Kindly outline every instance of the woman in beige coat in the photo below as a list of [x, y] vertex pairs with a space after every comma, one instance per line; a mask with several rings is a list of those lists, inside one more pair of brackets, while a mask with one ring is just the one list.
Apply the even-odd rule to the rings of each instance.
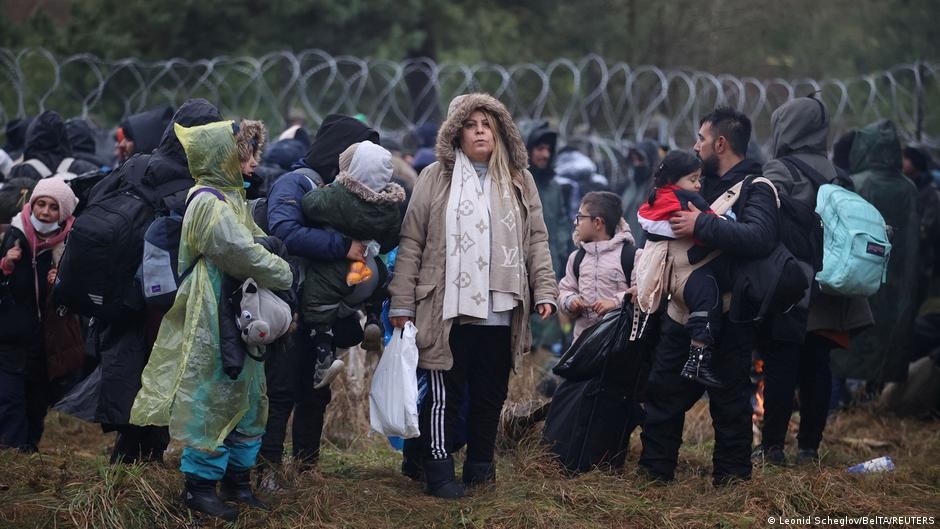
[[419, 367], [429, 370], [429, 393], [419, 414], [427, 493], [442, 498], [460, 498], [465, 490], [456, 481], [452, 454], [459, 413], [465, 394], [469, 399], [467, 455], [463, 471], [463, 483], [472, 485], [495, 480], [494, 447], [501, 408], [506, 397], [514, 356], [528, 351], [531, 341], [528, 318], [533, 309], [544, 319], [556, 310], [557, 291], [540, 200], [533, 178], [528, 171], [527, 152], [521, 134], [506, 108], [494, 97], [480, 93], [459, 96], [452, 101], [436, 143], [437, 162], [427, 167], [419, 177], [405, 218], [391, 291], [390, 317], [395, 328], [413, 320], [418, 329]]

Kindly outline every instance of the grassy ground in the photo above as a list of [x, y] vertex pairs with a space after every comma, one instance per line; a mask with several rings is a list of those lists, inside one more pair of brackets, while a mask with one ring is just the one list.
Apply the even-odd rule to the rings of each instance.
[[[368, 387], [367, 377], [352, 377], [340, 385], [330, 423], [336, 432], [342, 422], [348, 427], [327, 441], [318, 471], [295, 475], [288, 466], [286, 480], [293, 485], [290, 493], [267, 497], [274, 506], [273, 512], [244, 511], [236, 525], [193, 519], [179, 501], [178, 447], [172, 444], [165, 468], [150, 466], [107, 466], [107, 451], [113, 439], [94, 426], [52, 412], [40, 454], [28, 455], [0, 450], [0, 528], [143, 528], [188, 527], [314, 528], [456, 527], [475, 528], [746, 528], [767, 526], [768, 517], [934, 516], [940, 525], [940, 423], [880, 417], [863, 410], [838, 414], [827, 429], [821, 465], [787, 469], [755, 467], [753, 480], [715, 491], [709, 476], [713, 437], [706, 402], [699, 402], [688, 414], [677, 482], [666, 486], [648, 484], [633, 474], [640, 445], [635, 433], [625, 472], [594, 471], [571, 479], [563, 476], [538, 444], [537, 430], [498, 452], [498, 483], [475, 490], [463, 501], [445, 502], [424, 496], [420, 485], [397, 473], [401, 458], [382, 438], [365, 436], [361, 390]], [[893, 472], [865, 475], [847, 475], [846, 466], [882, 455], [892, 455], [899, 467]], [[511, 393], [519, 401], [538, 366], [523, 367]], [[375, 360], [364, 356], [357, 361], [368, 365]]]

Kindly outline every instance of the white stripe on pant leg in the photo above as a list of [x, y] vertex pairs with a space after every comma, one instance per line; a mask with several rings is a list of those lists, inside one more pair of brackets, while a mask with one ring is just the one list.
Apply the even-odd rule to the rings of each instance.
[[446, 444], [444, 423], [446, 410], [446, 392], [444, 384], [442, 370], [431, 371], [430, 381], [431, 380], [432, 409], [431, 420], [431, 450], [433, 459], [445, 459], [448, 455], [446, 448]]
[[447, 457], [446, 440], [444, 437], [444, 416], [446, 409], [446, 392], [444, 389], [444, 379], [442, 371], [434, 371], [432, 377], [434, 381], [433, 389], [434, 401], [431, 430], [432, 434], [431, 441], [431, 456], [435, 459], [443, 459]]

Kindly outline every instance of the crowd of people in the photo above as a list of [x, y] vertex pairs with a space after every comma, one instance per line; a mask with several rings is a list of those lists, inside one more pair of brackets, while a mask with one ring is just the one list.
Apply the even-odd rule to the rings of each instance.
[[[655, 336], [642, 364], [640, 473], [654, 481], [674, 480], [686, 413], [706, 392], [715, 432], [713, 479], [716, 487], [750, 477], [753, 462], [787, 466], [786, 436], [796, 402], [801, 416], [795, 463], [815, 462], [831, 411], [865, 401], [899, 413], [936, 414], [940, 402], [923, 402], [906, 381], [916, 371], [936, 372], [940, 356], [940, 308], [931, 309], [940, 240], [939, 174], [927, 148], [902, 144], [895, 126], [886, 120], [849, 132], [829, 145], [829, 113], [815, 97], [794, 98], [774, 111], [766, 161], [754, 144], [749, 117], [731, 108], [717, 108], [702, 119], [694, 146], [668, 147], [646, 139], [630, 150], [627, 185], [613, 189], [586, 152], [561, 146], [549, 122], [518, 122], [494, 96], [477, 93], [454, 97], [440, 126], [426, 123], [401, 143], [370, 127], [363, 116], [328, 115], [312, 135], [300, 118], [276, 137], [259, 120], [225, 120], [213, 103], [198, 99], [129, 116], [109, 135], [78, 118], [65, 121], [54, 110], [8, 122], [0, 170], [0, 446], [38, 452], [47, 410], [53, 407], [117, 432], [110, 463], [161, 462], [171, 438], [183, 443], [184, 504], [196, 511], [233, 521], [240, 505], [268, 509], [254, 491], [279, 492], [288, 423], [292, 421], [292, 461], [302, 471], [316, 466], [332, 382], [344, 372], [341, 350], [358, 345], [377, 352], [391, 329], [415, 323], [420, 375], [429, 389], [419, 406], [420, 438], [406, 442], [402, 473], [424, 482], [427, 494], [451, 500], [496, 478], [495, 445], [510, 376], [521, 355], [540, 348], [557, 355], [609, 314], [633, 306], [634, 333]], [[792, 240], [811, 244], [814, 228], [794, 229], [799, 211], [820, 211], [820, 187], [831, 183], [851, 190], [881, 213], [889, 241], [865, 249], [888, 263], [874, 295], [862, 296], [821, 288], [814, 279], [822, 266], [796, 249]], [[82, 268], [107, 229], [121, 232], [122, 246], [108, 249], [113, 266], [106, 294], [92, 286], [104, 268]], [[762, 444], [752, 447], [752, 367], [757, 356], [764, 362]], [[171, 271], [169, 297], [146, 276], [163, 255]], [[156, 219], [175, 219], [176, 233], [161, 254]], [[772, 279], [766, 303], [753, 304], [753, 290]], [[453, 454], [465, 446], [467, 454], [458, 480]], [[119, 253], [137, 260], [121, 270]], [[797, 263], [795, 274], [773, 255]]]

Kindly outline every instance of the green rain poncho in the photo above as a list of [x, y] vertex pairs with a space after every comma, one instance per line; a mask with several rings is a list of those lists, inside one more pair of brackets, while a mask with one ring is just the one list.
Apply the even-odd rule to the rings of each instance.
[[175, 125], [176, 133], [187, 155], [190, 172], [197, 183], [189, 193], [200, 187], [211, 187], [224, 193], [225, 202], [210, 193], [200, 193], [188, 206], [182, 226], [178, 268], [182, 271], [196, 261], [195, 268], [180, 286], [174, 305], [163, 319], [156, 342], [142, 376], [142, 386], [131, 410], [131, 423], [139, 425], [168, 425], [172, 437], [196, 449], [215, 450], [238, 425], [240, 433], [250, 436], [263, 435], [268, 411], [263, 364], [246, 357], [244, 369], [235, 381], [222, 372], [218, 312], [222, 275], [229, 275], [241, 281], [251, 277], [263, 288], [282, 291], [291, 287], [292, 277], [289, 265], [254, 242], [254, 237], [264, 235], [254, 222], [246, 206], [242, 180], [231, 120], [189, 128]]

